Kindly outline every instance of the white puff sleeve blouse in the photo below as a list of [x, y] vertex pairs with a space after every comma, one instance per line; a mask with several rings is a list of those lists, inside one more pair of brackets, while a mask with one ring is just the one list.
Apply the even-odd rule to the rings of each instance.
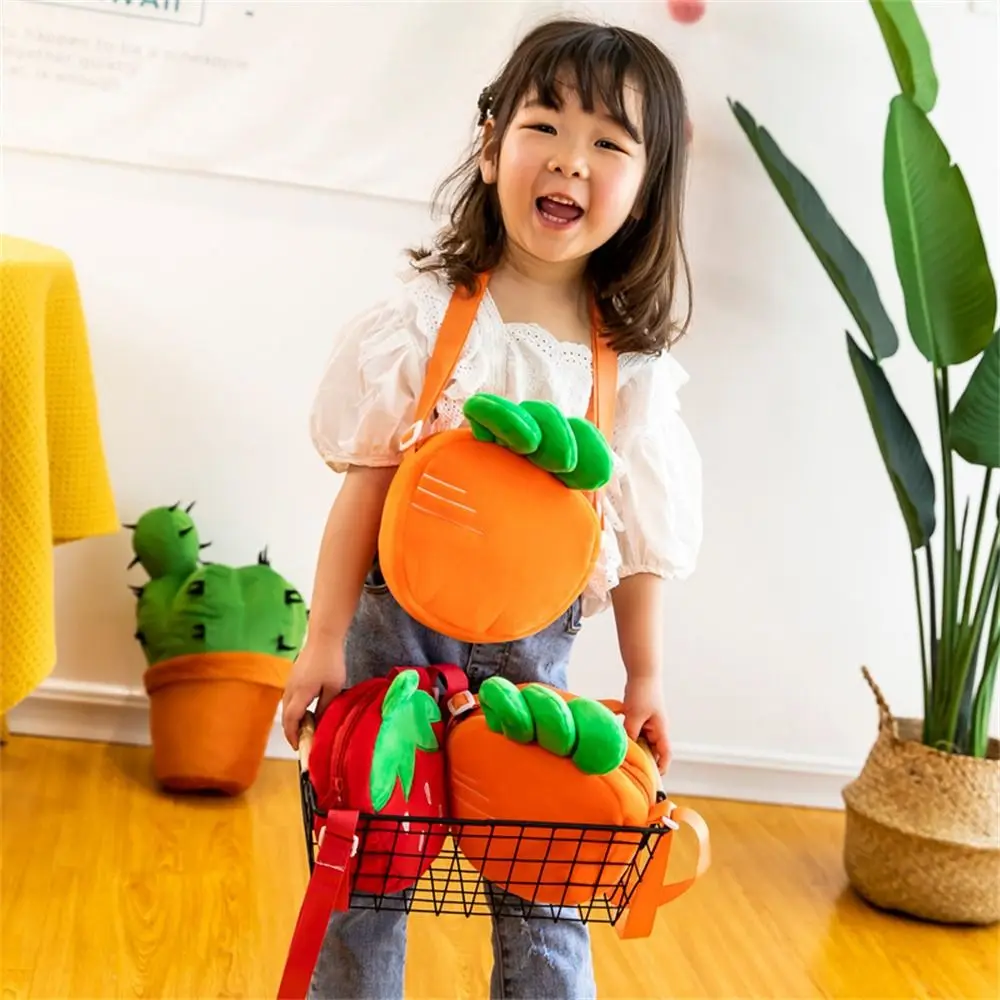
[[[688, 378], [671, 354], [652, 357], [633, 354], [619, 356], [618, 393], [612, 442], [616, 468], [604, 496], [605, 527], [600, 559], [583, 596], [583, 613], [590, 616], [609, 606], [611, 590], [626, 576], [644, 572], [667, 578], [685, 578], [694, 570], [702, 539], [702, 480], [700, 456], [680, 413], [678, 390]], [[350, 465], [390, 467], [401, 462], [400, 442], [413, 423], [427, 362], [452, 291], [438, 275], [409, 271], [396, 294], [352, 318], [337, 336], [318, 387], [311, 412], [311, 437], [318, 454], [334, 471], [345, 472]], [[424, 435], [462, 425], [464, 401], [477, 392], [491, 392], [518, 402], [528, 399], [549, 400], [569, 415], [586, 416], [591, 390], [591, 352], [589, 346], [562, 342], [537, 324], [504, 323], [487, 289], [451, 381], [438, 403], [436, 416], [423, 428]]]

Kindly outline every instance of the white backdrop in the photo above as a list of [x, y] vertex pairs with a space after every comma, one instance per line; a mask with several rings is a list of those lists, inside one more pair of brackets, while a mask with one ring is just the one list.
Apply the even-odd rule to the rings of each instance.
[[[819, 187], [829, 207], [868, 259], [901, 335], [901, 348], [886, 369], [937, 470], [933, 382], [908, 336], [881, 192], [882, 142], [895, 76], [866, 1], [738, 0], [710, 3], [704, 20], [687, 28], [671, 21], [661, 0], [606, 0], [589, 10], [651, 32], [678, 63], [692, 103], [695, 129], [687, 225], [695, 289], [695, 320], [677, 355], [691, 375], [681, 405], [705, 461], [705, 546], [695, 575], [667, 587], [665, 684], [676, 756], [667, 784], [671, 794], [703, 793], [837, 805], [840, 787], [860, 766], [875, 734], [876, 710], [858, 670], [866, 662], [901, 715], [920, 711], [920, 671], [907, 536], [843, 347], [850, 318], [733, 119], [725, 98], [742, 100]], [[426, 203], [6, 150], [3, 161], [3, 230], [61, 247], [74, 257], [87, 310], [104, 434], [120, 515], [130, 522], [151, 505], [196, 500], [198, 525], [217, 561], [251, 561], [266, 543], [277, 568], [309, 594], [324, 521], [340, 482], [321, 463], [307, 436], [310, 400], [338, 328], [388, 288], [403, 247], [430, 235]], [[56, 564], [58, 664], [49, 684], [10, 717], [16, 731], [144, 741], [149, 737], [134, 620], [130, 533], [61, 549]], [[999, 263], [997, 20], [958, 1], [920, 0], [942, 85], [935, 121], [968, 182], [995, 269]], [[449, 84], [458, 94], [406, 88], [407, 111], [428, 130], [427, 147], [449, 165], [460, 152], [483, 77], [460, 46], [488, 43], [468, 28], [471, 0], [457, 17], [441, 18], [440, 44], [467, 68]], [[624, 678], [611, 615], [588, 620], [574, 654], [571, 685], [582, 694], [618, 698]], [[380, 158], [389, 180], [407, 181], [421, 200], [436, 169], [422, 170], [411, 144], [384, 133], [377, 117], [346, 136], [343, 151]], [[278, 147], [291, 128], [268, 92], [246, 86], [252, 155]], [[105, 118], [107, 142], [134, 143], [125, 128], [142, 126], [130, 104], [120, 122]], [[72, 10], [58, 13], [65, 27], [124, 20]], [[318, 59], [332, 47], [304, 40], [298, 58]], [[312, 115], [347, 113], [306, 94]], [[84, 127], [63, 110], [58, 140]], [[961, 467], [962, 495], [980, 481]], [[169, 119], [170, 94], [150, 113]], [[383, 43], [377, 33], [361, 40], [372, 52]], [[196, 30], [169, 24], [171, 39]], [[208, 103], [203, 91], [176, 100]]]
[[477, 114], [476, 99], [526, 25], [566, 5], [548, 0], [457, 2], [290, 0], [3, 0], [4, 146], [87, 158], [300, 184], [425, 202], [471, 137]]

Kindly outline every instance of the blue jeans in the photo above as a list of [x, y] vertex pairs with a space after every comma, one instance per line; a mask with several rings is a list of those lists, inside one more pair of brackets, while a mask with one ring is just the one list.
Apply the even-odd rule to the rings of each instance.
[[[500, 675], [518, 684], [537, 680], [566, 690], [570, 651], [581, 624], [579, 601], [550, 627], [535, 636], [505, 644], [475, 645], [452, 640], [418, 624], [397, 604], [375, 566], [369, 575], [345, 644], [349, 687], [398, 665], [456, 664], [464, 669], [474, 692], [489, 676]], [[494, 962], [490, 985], [490, 997], [530, 1000], [589, 1000], [596, 996], [588, 927], [567, 913], [565, 920], [525, 920], [511, 916], [494, 916], [492, 930]], [[406, 914], [401, 911], [358, 909], [332, 914], [309, 991], [310, 1000], [391, 1000], [402, 999], [406, 948]]]

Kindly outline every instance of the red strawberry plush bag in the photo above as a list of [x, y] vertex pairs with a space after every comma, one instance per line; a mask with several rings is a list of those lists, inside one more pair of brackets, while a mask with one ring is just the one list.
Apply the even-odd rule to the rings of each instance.
[[[442, 705], [469, 686], [465, 673], [453, 665], [422, 667], [395, 667], [384, 677], [370, 679], [340, 693], [322, 715], [308, 752], [308, 775], [316, 800], [319, 849], [288, 954], [278, 998], [305, 998], [331, 911], [346, 910], [352, 893], [395, 894], [413, 886], [439, 856], [447, 832], [440, 820], [448, 814]], [[357, 824], [362, 813], [366, 818], [360, 833]]]
[[412, 819], [401, 829], [399, 823], [368, 821], [362, 858], [353, 874], [352, 891], [385, 894], [397, 893], [414, 884], [439, 854], [444, 838], [443, 828], [419, 820], [439, 820], [447, 811], [443, 739], [442, 705], [453, 695], [467, 688], [465, 673], [453, 666], [395, 667], [386, 677], [371, 679], [345, 691], [332, 702], [317, 727], [309, 759], [309, 772], [319, 811], [350, 810], [373, 816], [382, 815]]

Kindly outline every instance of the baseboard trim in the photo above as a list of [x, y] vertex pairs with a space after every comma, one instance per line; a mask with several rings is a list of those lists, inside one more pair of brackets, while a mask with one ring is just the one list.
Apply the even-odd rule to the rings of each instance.
[[[752, 752], [735, 748], [693, 744], [676, 744], [668, 781], [671, 796], [697, 796], [828, 809], [842, 809], [841, 788], [857, 774], [860, 765], [839, 759]], [[143, 688], [48, 678], [33, 694], [8, 712], [7, 720], [11, 734], [144, 746], [149, 745], [148, 700]], [[266, 752], [268, 758], [293, 760], [296, 755], [284, 739], [277, 713]]]
[[[10, 733], [15, 734], [141, 746], [150, 745], [148, 696], [143, 688], [50, 678], [41, 683], [29, 697], [8, 712]], [[284, 738], [280, 724], [280, 717], [277, 712], [265, 753], [268, 758], [295, 759], [296, 755]]]

